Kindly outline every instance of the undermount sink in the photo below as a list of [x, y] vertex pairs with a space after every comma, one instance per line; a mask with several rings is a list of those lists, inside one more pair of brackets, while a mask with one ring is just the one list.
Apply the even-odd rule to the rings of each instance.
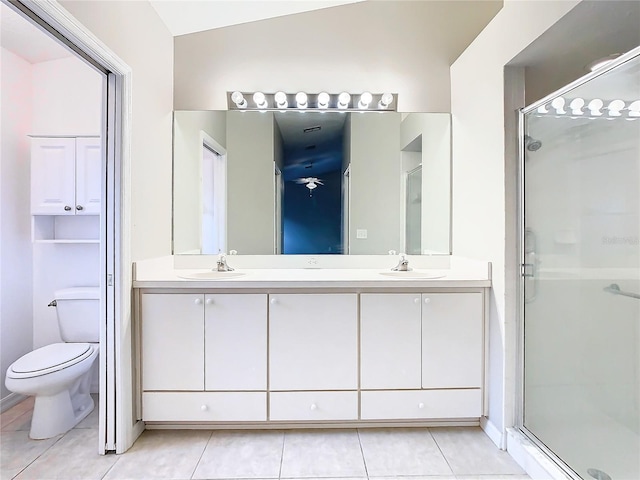
[[444, 274], [439, 274], [427, 272], [413, 271], [384, 271], [382, 272], [378, 272], [382, 275], [396, 278], [411, 279], [434, 279], [446, 277]]
[[220, 271], [208, 271], [206, 272], [202, 272], [179, 274], [178, 277], [186, 279], [203, 280], [224, 280], [228, 279], [237, 278], [247, 274], [243, 272], [238, 272], [232, 271], [228, 272]]

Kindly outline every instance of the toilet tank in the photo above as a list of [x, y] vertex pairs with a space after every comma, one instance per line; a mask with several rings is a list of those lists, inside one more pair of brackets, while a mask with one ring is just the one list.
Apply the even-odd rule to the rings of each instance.
[[100, 338], [100, 291], [99, 287], [73, 287], [55, 291], [56, 310], [61, 337], [64, 342], [79, 343], [83, 342], [98, 343]]

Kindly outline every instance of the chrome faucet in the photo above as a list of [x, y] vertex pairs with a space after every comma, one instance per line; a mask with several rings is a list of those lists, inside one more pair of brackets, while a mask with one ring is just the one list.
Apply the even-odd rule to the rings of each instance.
[[218, 257], [216, 270], [220, 272], [227, 272], [235, 270], [227, 265], [226, 261], [226, 255], [221, 253]]
[[398, 264], [393, 268], [390, 270], [395, 271], [409, 271], [413, 270], [409, 267], [408, 262], [409, 261], [405, 258], [405, 254], [400, 254], [401, 257]]

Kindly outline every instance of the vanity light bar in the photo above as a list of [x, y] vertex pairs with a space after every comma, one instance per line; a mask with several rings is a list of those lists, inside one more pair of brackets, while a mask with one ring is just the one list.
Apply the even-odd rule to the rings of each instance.
[[367, 91], [356, 94], [344, 92], [332, 94], [326, 92], [314, 93], [299, 92], [293, 93], [287, 93], [280, 91], [274, 93], [233, 91], [235, 92], [227, 92], [228, 110], [235, 110], [282, 111], [291, 110], [303, 111], [310, 110], [369, 111], [397, 111], [397, 94], [388, 93], [372, 93]]

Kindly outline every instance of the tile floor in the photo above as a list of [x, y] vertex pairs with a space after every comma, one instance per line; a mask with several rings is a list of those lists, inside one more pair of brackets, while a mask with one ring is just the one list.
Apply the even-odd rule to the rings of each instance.
[[402, 480], [488, 480], [492, 479], [520, 480], [529, 478], [508, 454], [497, 449], [479, 427], [383, 429], [224, 431], [190, 430], [146, 430], [129, 451], [122, 455], [97, 456], [97, 409], [74, 429], [52, 439], [35, 441], [28, 438], [33, 401], [29, 399], [1, 414], [0, 479], [18, 479], [111, 480], [166, 479], [300, 479], [323, 478], [357, 480], [371, 478], [382, 480], [399, 477], [409, 477]]

